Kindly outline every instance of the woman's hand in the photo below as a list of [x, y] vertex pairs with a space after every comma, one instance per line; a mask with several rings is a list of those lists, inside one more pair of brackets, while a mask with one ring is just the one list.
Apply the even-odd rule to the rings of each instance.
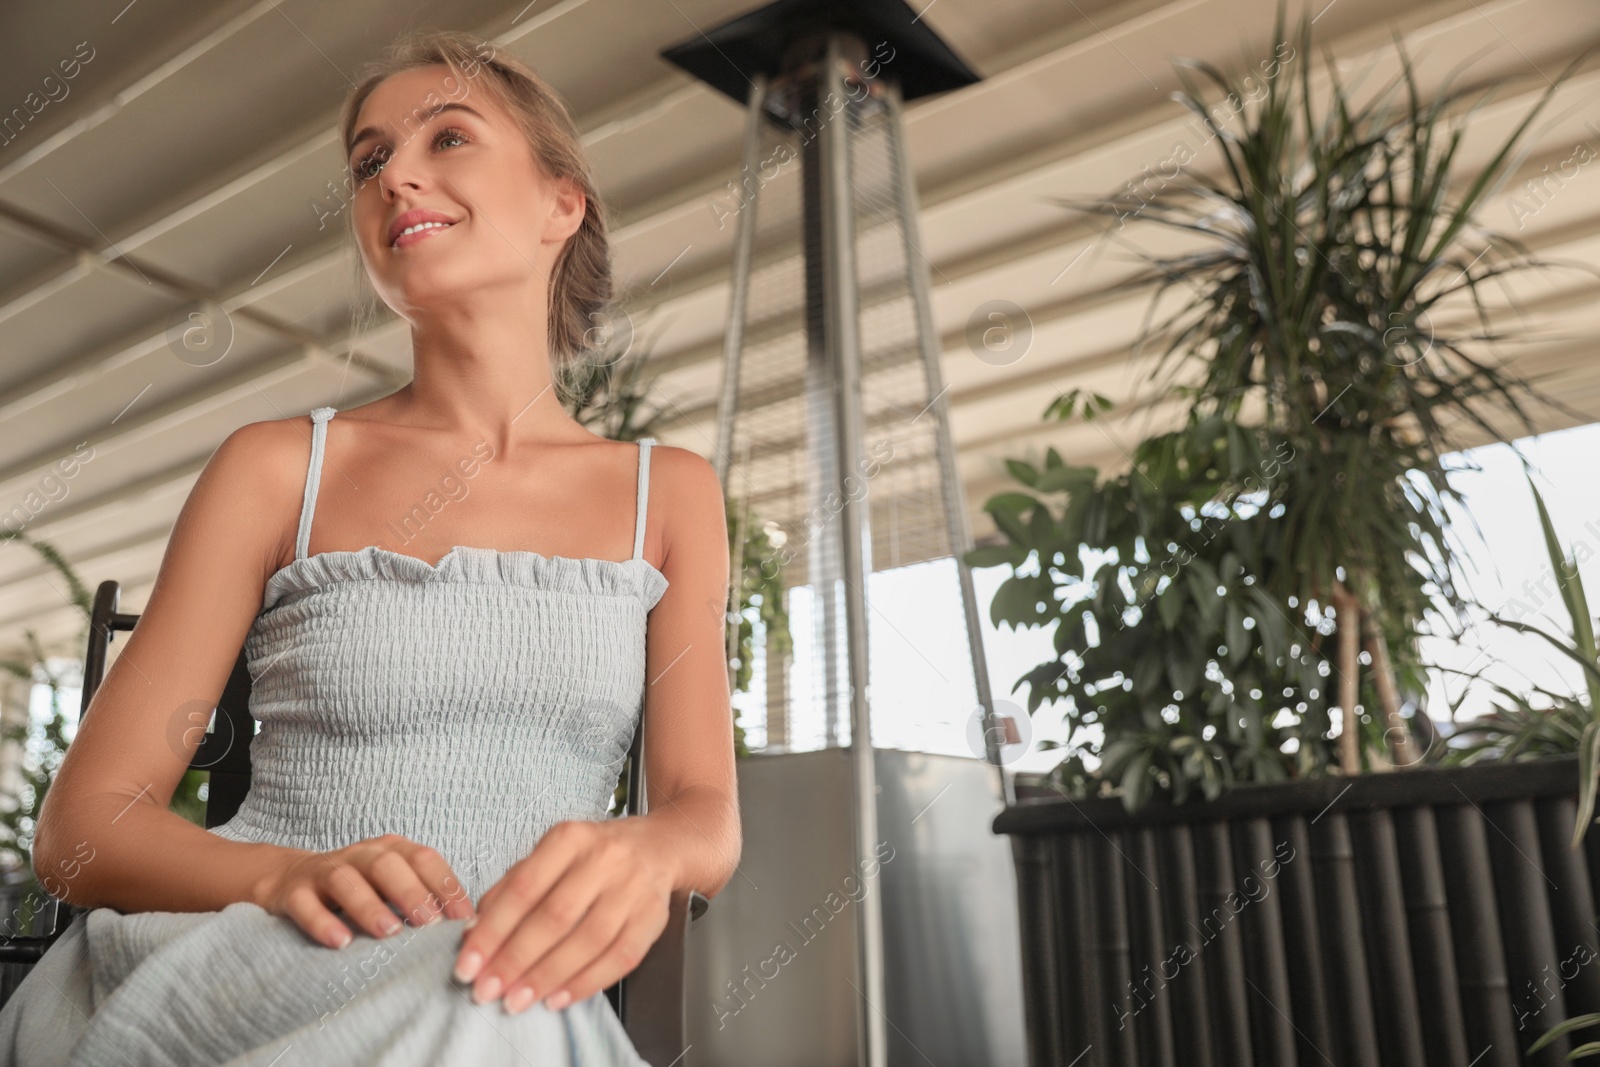
[[555, 824], [529, 853], [483, 894], [456, 964], [457, 981], [474, 981], [473, 999], [481, 1004], [503, 996], [505, 1011], [518, 1013], [542, 997], [550, 1009], [559, 1009], [609, 987], [635, 969], [666, 926], [675, 871], [652, 842], [646, 817], [631, 817], [600, 822], [566, 821]]
[[473, 903], [446, 860], [435, 850], [393, 833], [325, 852], [289, 849], [290, 857], [284, 866], [257, 882], [251, 899], [266, 911], [292, 919], [317, 942], [339, 949], [350, 943], [354, 935], [327, 905], [334, 903], [373, 937], [383, 938], [399, 932], [403, 926], [390, 907], [391, 901], [417, 927], [444, 917], [467, 918], [474, 914]]

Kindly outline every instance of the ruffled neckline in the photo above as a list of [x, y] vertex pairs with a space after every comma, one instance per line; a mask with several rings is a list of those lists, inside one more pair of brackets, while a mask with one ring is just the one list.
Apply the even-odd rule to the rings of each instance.
[[356, 550], [338, 550], [317, 553], [293, 560], [271, 576], [264, 587], [262, 611], [267, 611], [290, 594], [314, 590], [334, 583], [360, 581], [440, 582], [455, 584], [505, 584], [565, 593], [638, 596], [647, 612], [660, 600], [670, 582], [658, 568], [640, 556], [621, 561], [584, 557], [549, 556], [526, 550], [505, 551], [469, 546], [453, 546], [436, 564], [375, 545]]

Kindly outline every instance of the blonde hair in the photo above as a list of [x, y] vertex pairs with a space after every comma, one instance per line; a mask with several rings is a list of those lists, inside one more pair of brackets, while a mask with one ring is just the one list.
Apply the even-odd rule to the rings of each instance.
[[[446, 65], [463, 86], [480, 89], [505, 110], [525, 136], [540, 168], [553, 179], [569, 179], [586, 197], [584, 220], [556, 257], [549, 282], [548, 339], [553, 374], [557, 375], [595, 348], [592, 326], [613, 298], [612, 267], [606, 217], [575, 122], [560, 95], [526, 63], [479, 36], [459, 31], [428, 30], [409, 33], [387, 48], [380, 58], [367, 66], [344, 102], [340, 121], [341, 143], [347, 159], [360, 107], [379, 84], [394, 74], [430, 65]], [[427, 112], [419, 106], [416, 117], [420, 122]]]

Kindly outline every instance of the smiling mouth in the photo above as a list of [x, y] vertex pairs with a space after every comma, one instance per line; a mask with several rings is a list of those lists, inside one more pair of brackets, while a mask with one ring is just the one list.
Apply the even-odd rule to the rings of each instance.
[[454, 223], [427, 222], [414, 227], [407, 228], [398, 235], [392, 244], [390, 248], [399, 248], [414, 244], [444, 230], [452, 227]]

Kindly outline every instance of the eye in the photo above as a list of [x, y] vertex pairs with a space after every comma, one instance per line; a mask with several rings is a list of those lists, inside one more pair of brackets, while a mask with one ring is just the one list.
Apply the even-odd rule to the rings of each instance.
[[358, 180], [369, 181], [375, 177], [383, 162], [387, 160], [389, 151], [386, 147], [379, 147], [357, 162], [352, 167], [352, 173]]
[[464, 132], [454, 127], [447, 127], [442, 129], [435, 135], [433, 143], [436, 148], [440, 146], [441, 142], [447, 140], [455, 140], [466, 144], [467, 138]]
[[[380, 146], [352, 166], [352, 172], [358, 180], [369, 181], [375, 178], [390, 155], [390, 150], [385, 146]], [[435, 148], [448, 141], [453, 141], [463, 144], [467, 143], [467, 136], [463, 131], [453, 127], [444, 127], [435, 134], [432, 142]]]

